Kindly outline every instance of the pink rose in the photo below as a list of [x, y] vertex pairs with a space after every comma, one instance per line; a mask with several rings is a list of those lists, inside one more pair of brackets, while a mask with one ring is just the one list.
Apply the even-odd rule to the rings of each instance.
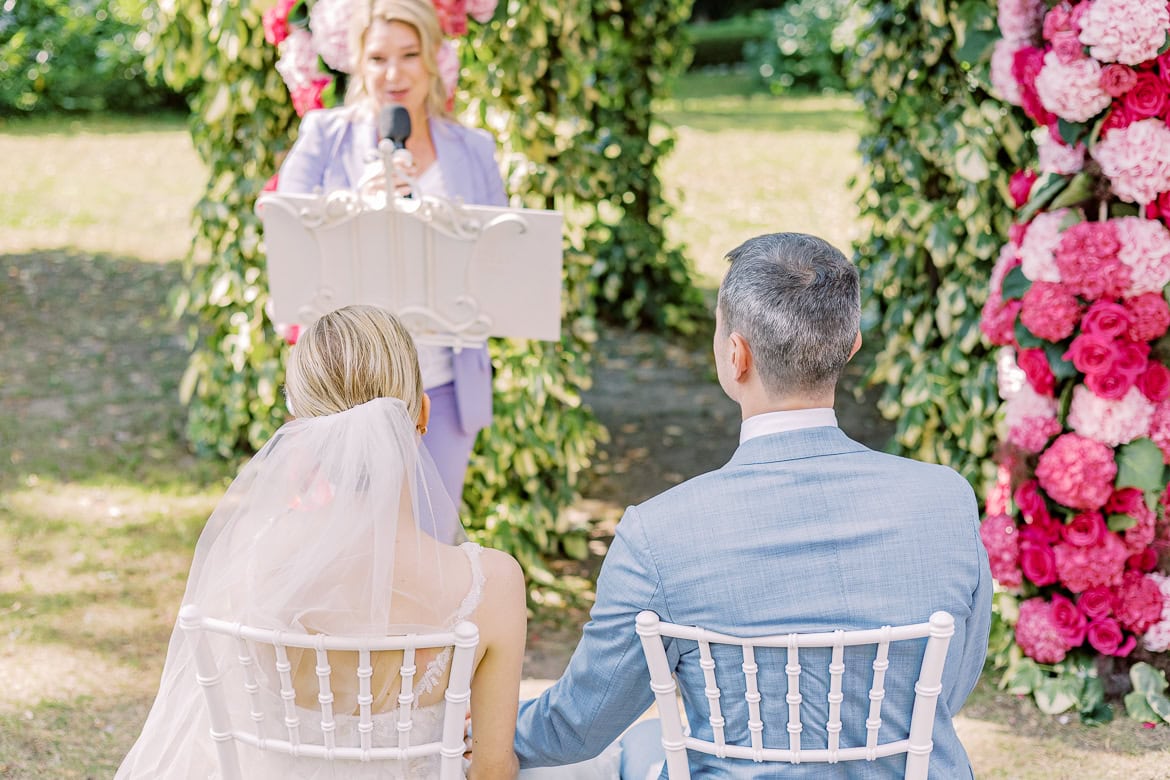
[[1085, 380], [1085, 386], [1095, 395], [1100, 398], [1114, 401], [1123, 399], [1136, 382], [1136, 377], [1112, 368], [1106, 373], [1089, 374]]
[[1052, 520], [1043, 497], [1039, 493], [1037, 481], [1033, 479], [1022, 482], [1016, 490], [1013, 498], [1022, 515], [1027, 519], [1030, 525], [1039, 525], [1044, 534], [1041, 538], [1047, 542], [1056, 542], [1060, 537], [1059, 526]]
[[1101, 136], [1102, 138], [1108, 135], [1110, 131], [1127, 128], [1134, 120], [1120, 100], [1115, 100], [1107, 114], [1101, 125]]
[[1057, 3], [1045, 15], [1042, 26], [1042, 35], [1045, 40], [1052, 41], [1059, 33], [1072, 31], [1070, 12], [1069, 7], [1063, 3]]
[[1029, 199], [1031, 191], [1038, 177], [1035, 172], [1027, 169], [1022, 169], [1013, 173], [1009, 181], [1009, 191], [1013, 201], [1015, 208], [1021, 208]]
[[1060, 62], [1067, 65], [1083, 58], [1083, 47], [1076, 33], [1069, 31], [1064, 31], [1055, 34], [1052, 39], [1052, 50], [1056, 55]]
[[1118, 354], [1115, 359], [1114, 366], [1119, 372], [1135, 377], [1139, 376], [1146, 370], [1150, 348], [1149, 343], [1125, 342], [1118, 342]]
[[1163, 111], [1166, 105], [1166, 87], [1155, 74], [1148, 72], [1142, 72], [1137, 75], [1136, 84], [1124, 95], [1124, 102], [1128, 115], [1135, 120], [1157, 116]]
[[1113, 339], [1125, 333], [1130, 325], [1130, 317], [1128, 311], [1121, 305], [1110, 301], [1098, 300], [1091, 305], [1081, 321], [1082, 330], [1087, 333], [1109, 339]]
[[1099, 374], [1109, 371], [1118, 357], [1119, 351], [1113, 340], [1086, 333], [1078, 336], [1071, 343], [1069, 348], [1063, 356], [1064, 360], [1071, 361], [1077, 370], [1087, 375]]
[[1051, 125], [1057, 118], [1043, 106], [1036, 89], [1036, 79], [1044, 64], [1044, 50], [1033, 46], [1024, 46], [1015, 53], [1011, 70], [1020, 87], [1021, 104], [1027, 114], [1033, 118], [1039, 125]]
[[1096, 619], [1106, 617], [1112, 613], [1115, 597], [1112, 589], [1105, 586], [1097, 586], [1086, 590], [1078, 596], [1077, 604], [1081, 611], [1090, 619]]
[[1019, 566], [1025, 576], [1038, 586], [1050, 585], [1057, 581], [1057, 571], [1055, 555], [1052, 548], [1046, 545], [1032, 543], [1025, 541], [1020, 545], [1019, 560]]
[[1094, 511], [1079, 514], [1063, 527], [1063, 537], [1066, 542], [1075, 546], [1086, 547], [1096, 544], [1102, 539], [1107, 529], [1103, 517], [1099, 512]]
[[1136, 640], [1132, 636], [1123, 644], [1123, 634], [1117, 621], [1111, 618], [1104, 618], [1091, 621], [1088, 625], [1087, 632], [1087, 638], [1090, 645], [1098, 652], [1104, 655], [1124, 657], [1130, 653], [1136, 644]]
[[1170, 370], [1160, 362], [1150, 360], [1148, 364], [1146, 370], [1138, 379], [1137, 385], [1146, 398], [1155, 403], [1159, 403], [1170, 397]]
[[1130, 315], [1131, 323], [1128, 332], [1129, 338], [1136, 342], [1148, 342], [1160, 338], [1170, 327], [1170, 309], [1161, 293], [1149, 292], [1123, 300], [1123, 304]]
[[1130, 556], [1127, 560], [1127, 568], [1136, 571], [1146, 573], [1154, 571], [1158, 564], [1158, 555], [1155, 549], [1151, 547], [1147, 547], [1139, 553]]
[[266, 40], [270, 45], [276, 46], [286, 39], [289, 33], [288, 24], [288, 18], [290, 10], [299, 0], [277, 0], [276, 4], [264, 13], [262, 21]]
[[1114, 63], [1103, 68], [1100, 82], [1101, 88], [1112, 97], [1117, 98], [1129, 91], [1137, 82], [1137, 75], [1130, 66]]
[[1067, 597], [1057, 594], [1052, 596], [1052, 621], [1062, 638], [1069, 648], [1073, 648], [1082, 644], [1085, 638], [1087, 623], [1086, 617]]
[[291, 95], [294, 108], [298, 116], [302, 116], [309, 111], [323, 108], [322, 95], [325, 87], [332, 81], [327, 78], [315, 80], [305, 86], [292, 90]]
[[468, 31], [467, 22], [467, 0], [434, 0], [434, 5], [443, 33], [448, 36], [453, 37], [465, 35]]
[[1052, 397], [1054, 391], [1055, 383], [1055, 377], [1052, 372], [1045, 351], [1034, 347], [1033, 349], [1021, 349], [1017, 357], [1017, 362], [1035, 392], [1041, 395]]

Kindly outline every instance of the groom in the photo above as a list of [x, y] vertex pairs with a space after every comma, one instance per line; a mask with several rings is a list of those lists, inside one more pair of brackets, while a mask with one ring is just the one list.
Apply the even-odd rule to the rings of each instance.
[[[858, 273], [851, 263], [826, 241], [805, 234], [783, 233], [752, 238], [729, 254], [730, 267], [719, 291], [713, 352], [721, 387], [743, 410], [739, 448], [724, 468], [695, 478], [625, 512], [600, 573], [595, 606], [564, 676], [539, 698], [521, 703], [515, 745], [521, 768], [567, 764], [593, 757], [608, 746], [653, 703], [649, 677], [635, 630], [636, 614], [649, 608], [668, 621], [737, 634], [868, 628], [925, 621], [936, 610], [948, 610], [956, 620], [937, 708], [930, 777], [971, 777], [971, 767], [951, 721], [978, 680], [987, 648], [992, 588], [987, 556], [978, 536], [978, 506], [971, 487], [954, 471], [872, 451], [848, 438], [838, 427], [832, 406], [840, 371], [861, 345]], [[784, 653], [757, 651], [766, 747], [787, 748]], [[696, 643], [670, 639], [668, 658], [685, 692], [689, 725], [694, 736], [711, 738]], [[841, 747], [864, 745], [872, 660], [847, 656]], [[803, 748], [823, 748], [828, 717], [826, 680], [810, 672], [821, 663], [806, 649], [800, 656], [810, 673], [801, 676]], [[922, 645], [892, 644], [883, 721], [905, 733], [913, 681], [897, 671]], [[796, 765], [782, 769], [783, 777], [901, 777], [905, 761], [902, 755], [868, 763]], [[739, 676], [740, 691], [723, 693], [727, 743], [749, 744], [740, 655], [716, 656], [716, 668]], [[776, 776], [778, 767], [689, 753], [692, 771], [701, 776], [717, 766], [734, 778]]]

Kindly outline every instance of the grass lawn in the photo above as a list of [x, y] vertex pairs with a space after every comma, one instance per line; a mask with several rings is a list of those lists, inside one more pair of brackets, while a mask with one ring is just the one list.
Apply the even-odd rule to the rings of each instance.
[[[0, 778], [108, 778], [135, 737], [152, 698], [194, 541], [235, 467], [231, 464], [193, 459], [184, 448], [177, 385], [186, 360], [181, 327], [166, 316], [166, 297], [181, 280], [177, 260], [187, 248], [190, 210], [202, 187], [202, 171], [180, 118], [138, 118], [0, 123], [0, 153], [11, 167], [0, 188], [0, 621]], [[750, 235], [777, 230], [818, 232], [845, 250], [855, 235], [855, 209], [846, 182], [858, 167], [854, 151], [862, 117], [846, 98], [779, 99], [755, 95], [741, 76], [690, 80], [664, 110], [680, 137], [664, 172], [668, 190], [681, 197], [669, 237], [688, 246], [706, 285], [722, 274], [722, 254]], [[983, 686], [965, 711], [960, 728], [980, 778], [1165, 778], [1170, 775], [1170, 737], [1122, 719], [1100, 729], [1041, 716], [1031, 705]]]

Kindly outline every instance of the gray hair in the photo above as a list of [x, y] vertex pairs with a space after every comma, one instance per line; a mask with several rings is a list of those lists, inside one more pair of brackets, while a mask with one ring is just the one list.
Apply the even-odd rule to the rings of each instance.
[[820, 238], [802, 233], [775, 233], [752, 238], [726, 255], [731, 265], [719, 289], [718, 304], [726, 333], [737, 332], [747, 340], [757, 369], [766, 390], [775, 396], [832, 390], [851, 355], [860, 324], [860, 288], [858, 272], [839, 250]]

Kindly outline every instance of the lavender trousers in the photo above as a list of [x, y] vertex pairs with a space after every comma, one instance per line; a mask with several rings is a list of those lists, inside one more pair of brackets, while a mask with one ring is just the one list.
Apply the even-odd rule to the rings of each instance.
[[[478, 431], [466, 432], [462, 427], [456, 402], [454, 382], [425, 390], [431, 401], [431, 411], [426, 433], [422, 440], [435, 464], [439, 476], [452, 501], [458, 516], [467, 467]], [[467, 539], [463, 527], [448, 529], [438, 529], [440, 541], [458, 543]]]

